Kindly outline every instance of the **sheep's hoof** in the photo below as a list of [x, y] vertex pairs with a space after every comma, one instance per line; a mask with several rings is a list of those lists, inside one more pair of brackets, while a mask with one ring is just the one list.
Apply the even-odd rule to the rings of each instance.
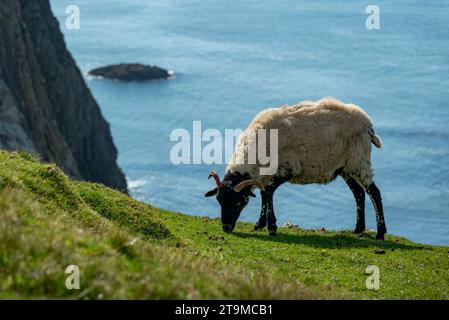
[[377, 233], [376, 236], [376, 240], [384, 240], [384, 233]]
[[263, 230], [265, 226], [261, 225], [260, 225], [256, 223], [254, 226], [254, 231], [259, 231]]
[[273, 230], [269, 230], [269, 235], [272, 236], [276, 236], [277, 235], [276, 231], [278, 230], [276, 229], [271, 229]]

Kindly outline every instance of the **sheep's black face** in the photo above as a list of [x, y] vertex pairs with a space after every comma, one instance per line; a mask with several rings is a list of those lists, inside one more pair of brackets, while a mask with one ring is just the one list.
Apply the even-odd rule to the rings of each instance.
[[233, 190], [229, 188], [222, 188], [218, 190], [217, 196], [217, 200], [221, 207], [221, 215], [222, 225], [223, 231], [228, 232], [232, 232], [239, 217], [242, 211], [249, 202], [249, 195], [247, 195], [242, 192], [237, 193]]
[[223, 231], [228, 232], [232, 232], [241, 213], [248, 203], [250, 197], [256, 197], [250, 190], [238, 192], [236, 192], [231, 188], [223, 186], [222, 188], [215, 188], [204, 195], [208, 197], [215, 195], [221, 207], [221, 218]]
[[228, 173], [223, 180], [222, 183], [218, 183], [217, 187], [211, 190], [204, 195], [207, 197], [215, 196], [221, 207], [221, 213], [222, 227], [225, 232], [232, 232], [241, 213], [248, 203], [250, 197], [256, 197], [251, 191], [249, 186], [239, 192], [234, 191], [234, 187], [239, 183], [247, 179], [247, 176], [239, 173]]

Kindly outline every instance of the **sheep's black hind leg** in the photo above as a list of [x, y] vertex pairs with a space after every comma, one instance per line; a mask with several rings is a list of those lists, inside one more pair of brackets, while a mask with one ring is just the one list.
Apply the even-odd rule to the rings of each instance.
[[367, 187], [365, 189], [367, 193], [370, 197], [376, 212], [377, 230], [377, 232], [376, 239], [381, 240], [385, 239], [384, 238], [385, 233], [387, 233], [384, 216], [381, 195], [380, 191], [377, 187], [373, 182]]
[[357, 216], [356, 227], [354, 231], [356, 233], [361, 233], [365, 231], [365, 192], [363, 187], [352, 177], [342, 176], [342, 177], [353, 193], [356, 202], [357, 210]]

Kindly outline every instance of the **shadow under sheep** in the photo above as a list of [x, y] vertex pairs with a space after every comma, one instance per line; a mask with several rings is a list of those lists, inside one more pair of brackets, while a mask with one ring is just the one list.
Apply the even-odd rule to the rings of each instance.
[[423, 246], [410, 244], [404, 244], [389, 240], [380, 241], [376, 240], [374, 234], [365, 233], [357, 236], [349, 232], [345, 232], [337, 233], [331, 236], [321, 231], [314, 231], [315, 233], [300, 234], [282, 233], [281, 229], [277, 235], [278, 236], [271, 236], [263, 232], [252, 232], [248, 233], [242, 232], [233, 232], [232, 235], [242, 238], [251, 238], [266, 241], [290, 244], [300, 244], [318, 248], [327, 248], [331, 249], [340, 248], [356, 248], [379, 247], [385, 249], [420, 250], [427, 249]]

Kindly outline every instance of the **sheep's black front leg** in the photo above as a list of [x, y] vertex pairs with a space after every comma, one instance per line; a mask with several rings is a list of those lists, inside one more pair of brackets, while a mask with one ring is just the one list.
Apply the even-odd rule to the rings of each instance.
[[270, 235], [276, 235], [277, 228], [276, 224], [276, 220], [273, 208], [273, 194], [275, 189], [272, 185], [265, 187], [265, 190], [261, 190], [262, 205], [261, 210], [261, 214], [259, 220], [255, 225], [254, 230], [260, 230], [264, 228], [264, 227], [268, 225], [268, 230]]
[[367, 194], [369, 195], [371, 199], [376, 212], [377, 230], [377, 232], [376, 239], [381, 240], [385, 239], [384, 238], [385, 233], [387, 233], [384, 216], [382, 203], [381, 194], [379, 190], [373, 181], [366, 189]]
[[271, 236], [275, 236], [277, 230], [276, 219], [273, 207], [273, 198], [274, 190], [267, 189], [269, 190], [266, 191], [267, 195], [266, 209], [267, 223], [269, 233]]
[[262, 205], [261, 210], [261, 214], [259, 220], [256, 224], [254, 228], [256, 230], [260, 230], [268, 225], [269, 234], [275, 236], [277, 231], [276, 220], [273, 207], [273, 197], [274, 193], [279, 186], [288, 181], [292, 177], [289, 175], [285, 177], [274, 177], [271, 181], [261, 192]]
[[262, 230], [267, 224], [267, 209], [267, 197], [265, 192], [263, 191], [261, 191], [261, 200], [262, 198], [261, 205], [261, 210], [260, 217], [257, 223], [255, 224], [254, 229], [255, 231], [260, 230]]

